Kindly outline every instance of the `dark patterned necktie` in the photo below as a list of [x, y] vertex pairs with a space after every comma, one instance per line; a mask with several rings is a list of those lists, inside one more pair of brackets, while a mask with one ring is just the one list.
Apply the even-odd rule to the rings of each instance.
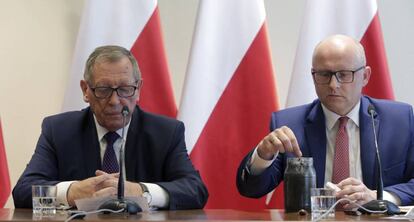
[[119, 166], [113, 146], [115, 141], [119, 138], [119, 135], [115, 132], [108, 132], [104, 137], [107, 143], [107, 145], [103, 159], [102, 166], [102, 170], [106, 172], [107, 173], [114, 173], [119, 172]]
[[346, 127], [349, 118], [347, 117], [342, 117], [340, 118], [339, 119], [339, 124], [335, 145], [335, 150], [333, 164], [333, 171], [332, 182], [334, 183], [338, 183], [347, 178], [350, 176], [349, 163], [349, 138]]

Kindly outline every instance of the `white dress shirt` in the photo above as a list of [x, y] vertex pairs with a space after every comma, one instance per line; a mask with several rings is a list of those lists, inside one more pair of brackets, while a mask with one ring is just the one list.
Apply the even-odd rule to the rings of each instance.
[[[360, 102], [358, 102], [352, 110], [346, 115], [350, 119], [347, 123], [346, 128], [348, 133], [349, 143], [349, 170], [350, 174], [349, 176], [357, 179], [362, 181], [362, 171], [360, 153], [360, 139], [359, 120], [359, 116]], [[322, 104], [322, 108], [325, 116], [325, 120], [327, 145], [326, 160], [325, 175], [325, 179], [324, 183], [332, 181], [333, 166], [333, 162], [335, 150], [336, 137], [339, 125], [339, 119], [341, 116], [329, 110]]]
[[[147, 187], [152, 197], [151, 201], [150, 206], [154, 208], [164, 208], [168, 206], [169, 200], [169, 196], [167, 192], [163, 188], [156, 184], [152, 183], [144, 183]], [[68, 206], [67, 195], [68, 190], [71, 184], [77, 181], [65, 181], [57, 184], [57, 201], [58, 205]], [[105, 152], [107, 143], [104, 137], [108, 130], [100, 125], [96, 119], [94, 114], [94, 119], [100, 146], [100, 156], [102, 161]], [[113, 146], [118, 162], [119, 162], [120, 151], [122, 143], [122, 128], [116, 131], [116, 132], [120, 137], [115, 141]], [[129, 128], [130, 122], [125, 127], [125, 136], [124, 140], [126, 141], [127, 137], [127, 133]], [[126, 172], [125, 165], [123, 166], [124, 178]], [[124, 153], [125, 156], [125, 150]]]

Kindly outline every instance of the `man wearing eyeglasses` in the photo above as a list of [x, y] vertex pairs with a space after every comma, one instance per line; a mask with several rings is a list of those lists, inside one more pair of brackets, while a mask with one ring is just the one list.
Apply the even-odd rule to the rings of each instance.
[[[414, 120], [412, 107], [407, 104], [375, 99], [362, 95], [362, 88], [367, 85], [371, 75], [371, 68], [366, 65], [365, 53], [362, 45], [358, 41], [343, 35], [335, 35], [329, 37], [318, 44], [314, 50], [311, 73], [318, 98], [310, 104], [286, 109], [272, 114], [271, 125], [271, 132], [262, 139], [257, 146], [244, 159], [241, 163], [238, 171], [237, 184], [239, 191], [244, 196], [257, 198], [265, 195], [275, 188], [283, 179], [287, 157], [297, 156], [312, 157], [316, 173], [317, 187], [323, 187], [328, 182], [332, 182], [338, 186], [340, 190], [337, 194], [337, 198], [346, 197], [360, 204], [376, 199], [377, 175], [375, 143], [371, 118], [367, 108], [371, 106], [375, 109], [374, 121], [378, 138], [382, 169], [384, 186], [383, 198], [399, 205], [414, 205]], [[352, 208], [356, 205], [346, 204], [344, 208]]]
[[14, 205], [19, 208], [32, 208], [31, 186], [44, 184], [57, 185], [57, 203], [69, 206], [75, 206], [75, 200], [83, 198], [105, 196], [113, 196], [117, 194], [120, 149], [123, 142], [121, 137], [124, 124], [124, 119], [121, 113], [124, 106], [128, 107], [130, 113], [126, 115], [125, 128], [125, 171], [126, 175], [125, 196], [144, 196], [151, 207], [174, 210], [183, 209], [203, 208], [208, 198], [208, 193], [198, 173], [194, 168], [187, 153], [184, 138], [184, 126], [182, 122], [143, 111], [136, 105], [143, 82], [137, 63], [130, 51], [118, 46], [103, 46], [97, 48], [88, 58], [85, 69], [84, 78], [80, 83], [83, 94], [83, 99], [91, 106], [81, 111], [70, 112], [48, 117], [43, 121], [42, 132], [35, 151], [30, 162], [17, 183], [13, 191]]

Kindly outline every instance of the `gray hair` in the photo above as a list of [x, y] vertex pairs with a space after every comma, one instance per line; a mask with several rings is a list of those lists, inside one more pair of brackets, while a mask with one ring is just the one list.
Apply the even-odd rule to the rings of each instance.
[[116, 62], [120, 60], [125, 57], [129, 59], [132, 65], [133, 69], [133, 75], [137, 81], [141, 80], [141, 73], [138, 66], [137, 62], [135, 58], [130, 51], [121, 46], [111, 45], [104, 46], [98, 47], [92, 52], [87, 60], [85, 67], [84, 74], [84, 80], [91, 84], [92, 77], [94, 65], [97, 63], [108, 62], [113, 63], [111, 62]]

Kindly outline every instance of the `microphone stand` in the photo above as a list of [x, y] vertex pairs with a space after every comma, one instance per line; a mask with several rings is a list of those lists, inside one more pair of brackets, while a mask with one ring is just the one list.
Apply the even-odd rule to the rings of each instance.
[[124, 194], [124, 171], [123, 173], [124, 165], [124, 150], [125, 142], [124, 138], [125, 134], [125, 129], [126, 117], [129, 113], [129, 110], [127, 106], [124, 106], [122, 110], [123, 121], [122, 136], [122, 143], [119, 155], [119, 171], [118, 188], [117, 199], [112, 199], [105, 202], [98, 208], [101, 209], [108, 209], [116, 211], [123, 209], [123, 212], [127, 212], [131, 214], [136, 214], [139, 212], [143, 212], [141, 208], [138, 204], [133, 201], [132, 201], [125, 199]]
[[371, 213], [373, 212], [368, 212], [371, 211], [382, 211], [382, 213], [384, 213], [388, 215], [392, 215], [400, 213], [400, 208], [399, 210], [398, 206], [391, 202], [386, 200], [383, 200], [383, 184], [382, 169], [380, 156], [379, 152], [378, 143], [375, 126], [374, 121], [374, 114], [376, 114], [375, 108], [371, 105], [369, 105], [368, 110], [369, 115], [370, 113], [373, 130], [375, 146], [376, 150], [377, 168], [378, 177], [377, 186], [377, 200], [373, 200], [361, 206], [369, 210], [367, 211], [361, 208], [357, 210], [363, 213]]

